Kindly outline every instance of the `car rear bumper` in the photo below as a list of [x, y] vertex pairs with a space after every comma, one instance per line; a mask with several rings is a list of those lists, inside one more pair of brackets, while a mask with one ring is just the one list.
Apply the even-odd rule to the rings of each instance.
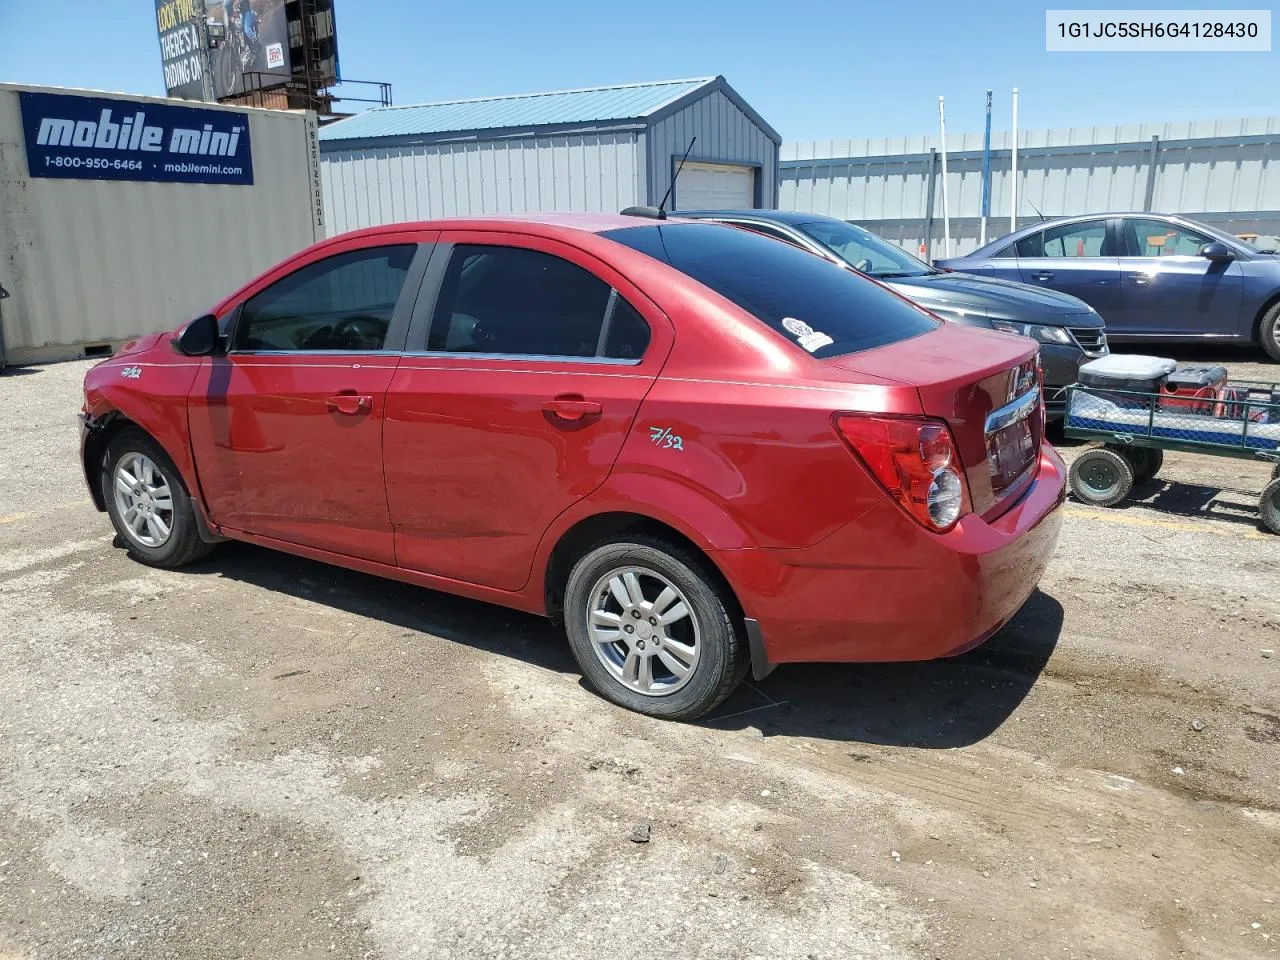
[[1016, 504], [990, 523], [975, 515], [966, 516], [951, 532], [940, 535], [926, 531], [888, 498], [859, 519], [814, 546], [801, 549], [757, 549], [716, 552], [715, 558], [737, 591], [747, 616], [757, 621], [769, 662], [828, 661], [878, 662], [927, 660], [959, 654], [986, 640], [1019, 610], [1036, 586], [1057, 544], [1067, 472], [1057, 453], [1045, 443], [1035, 479]]

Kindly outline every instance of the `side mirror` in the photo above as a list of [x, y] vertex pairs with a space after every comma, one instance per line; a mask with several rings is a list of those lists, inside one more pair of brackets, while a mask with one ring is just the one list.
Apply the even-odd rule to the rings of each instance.
[[197, 357], [211, 355], [218, 347], [220, 338], [217, 319], [213, 314], [206, 314], [191, 321], [180, 330], [175, 339], [176, 348], [179, 353], [188, 356]]
[[1218, 241], [1203, 244], [1199, 251], [1200, 256], [1213, 261], [1223, 261], [1235, 259], [1235, 253], [1225, 244]]

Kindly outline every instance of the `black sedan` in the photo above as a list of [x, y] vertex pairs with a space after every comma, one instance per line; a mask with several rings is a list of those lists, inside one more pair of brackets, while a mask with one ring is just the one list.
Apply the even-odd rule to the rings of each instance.
[[1065, 400], [1060, 389], [1075, 382], [1079, 364], [1109, 353], [1102, 317], [1087, 304], [1073, 296], [1005, 280], [945, 271], [930, 266], [900, 248], [849, 222], [819, 215], [776, 210], [680, 210], [678, 217], [709, 220], [734, 225], [798, 246], [843, 267], [869, 275], [946, 320], [1031, 337], [1040, 344], [1045, 373], [1046, 398], [1050, 416], [1062, 416]]

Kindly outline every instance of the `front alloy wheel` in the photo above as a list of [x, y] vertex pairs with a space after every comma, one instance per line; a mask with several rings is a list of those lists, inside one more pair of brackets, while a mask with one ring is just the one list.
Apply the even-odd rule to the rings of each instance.
[[167, 542], [172, 532], [174, 506], [170, 487], [160, 470], [150, 458], [141, 452], [128, 451], [116, 463], [113, 479], [116, 506], [123, 523], [123, 533], [138, 545], [149, 548], [160, 548]]
[[130, 426], [111, 438], [102, 461], [101, 487], [103, 503], [121, 540], [134, 558], [154, 567], [176, 568], [206, 555], [213, 546], [200, 537], [195, 510], [177, 469], [161, 447], [150, 436]]

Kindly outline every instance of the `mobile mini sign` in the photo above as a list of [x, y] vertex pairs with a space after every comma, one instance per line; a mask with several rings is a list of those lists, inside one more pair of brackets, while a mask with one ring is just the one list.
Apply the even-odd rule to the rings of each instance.
[[31, 177], [247, 185], [253, 184], [252, 157], [247, 113], [114, 99], [21, 91], [20, 100], [29, 173]]

